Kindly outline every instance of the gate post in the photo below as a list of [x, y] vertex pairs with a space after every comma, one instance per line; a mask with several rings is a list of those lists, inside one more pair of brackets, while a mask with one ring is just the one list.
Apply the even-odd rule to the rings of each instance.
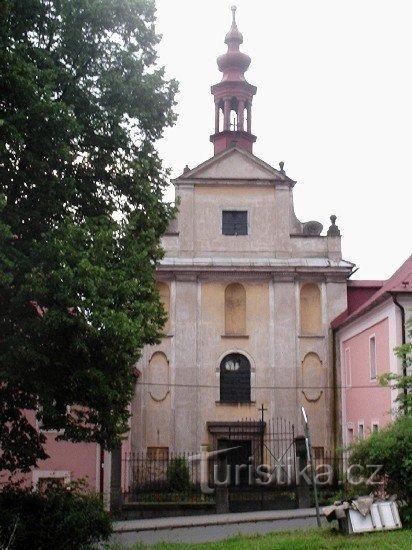
[[[228, 483], [220, 484], [215, 484], [216, 510], [217, 514], [229, 513]], [[217, 457], [217, 478], [219, 481], [223, 479], [227, 480], [227, 456], [220, 454]]]
[[121, 446], [120, 446], [112, 450], [111, 455], [111, 470], [110, 493], [110, 511], [116, 515], [120, 514], [122, 506], [121, 481]]
[[311, 503], [310, 500], [310, 487], [306, 480], [304, 476], [300, 477], [300, 472], [307, 463], [307, 455], [305, 437], [303, 436], [299, 436], [295, 438], [295, 446], [297, 462], [297, 469], [296, 473], [297, 477], [296, 493], [298, 505], [298, 508], [309, 508]]

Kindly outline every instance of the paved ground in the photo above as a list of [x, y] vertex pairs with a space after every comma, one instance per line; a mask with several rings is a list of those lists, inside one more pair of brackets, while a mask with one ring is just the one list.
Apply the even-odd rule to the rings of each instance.
[[188, 516], [173, 518], [164, 518], [116, 522], [114, 526], [116, 532], [111, 542], [121, 542], [127, 545], [131, 545], [138, 541], [147, 544], [154, 544], [158, 542], [189, 542], [194, 543], [215, 541], [241, 534], [264, 533], [276, 530], [295, 529], [303, 529], [310, 526], [316, 526], [316, 514], [315, 509], [303, 509], [299, 510], [292, 510], [253, 512], [246, 513], [196, 516]]

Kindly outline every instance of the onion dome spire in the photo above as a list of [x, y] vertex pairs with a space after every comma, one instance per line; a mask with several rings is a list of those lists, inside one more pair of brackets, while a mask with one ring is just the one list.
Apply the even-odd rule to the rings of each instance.
[[232, 12], [232, 24], [231, 28], [227, 34], [226, 35], [225, 39], [225, 43], [230, 47], [231, 44], [235, 44], [236, 43], [240, 44], [243, 43], [243, 36], [239, 31], [237, 27], [236, 20], [236, 10], [237, 10], [236, 6], [232, 6], [231, 8]]
[[232, 11], [233, 15], [231, 27], [225, 38], [228, 49], [226, 53], [218, 57], [217, 62], [220, 71], [223, 72], [223, 76], [222, 81], [228, 80], [233, 81], [245, 81], [244, 73], [248, 68], [251, 62], [250, 57], [242, 52], [239, 51], [239, 47], [243, 42], [243, 36], [238, 29], [236, 21], [236, 6], [232, 6]]
[[[244, 75], [251, 62], [251, 57], [240, 51], [239, 47], [243, 42], [243, 36], [238, 29], [236, 19], [236, 7], [232, 5], [232, 19], [231, 28], [224, 38], [227, 45], [227, 52], [217, 58], [218, 69], [223, 73], [221, 82], [211, 87], [211, 91], [215, 100], [215, 132], [210, 138], [214, 145], [214, 153], [218, 154], [225, 149], [235, 146], [252, 152], [252, 147], [256, 138], [251, 132], [251, 112], [252, 100], [257, 88], [247, 82]], [[223, 128], [220, 128], [221, 124], [221, 118], [223, 118]]]

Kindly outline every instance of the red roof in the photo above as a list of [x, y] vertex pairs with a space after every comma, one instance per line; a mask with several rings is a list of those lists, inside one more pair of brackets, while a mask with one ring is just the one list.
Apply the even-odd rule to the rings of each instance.
[[350, 287], [376, 289], [376, 291], [358, 307], [352, 311], [347, 310], [338, 316], [331, 324], [332, 328], [336, 329], [345, 324], [358, 317], [362, 314], [371, 309], [392, 294], [405, 293], [412, 293], [412, 254], [393, 275], [387, 280], [382, 283], [382, 281], [348, 281], [348, 291]]

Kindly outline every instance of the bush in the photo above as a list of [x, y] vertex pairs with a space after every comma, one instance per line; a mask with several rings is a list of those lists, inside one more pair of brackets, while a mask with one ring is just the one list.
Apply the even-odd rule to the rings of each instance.
[[71, 488], [56, 486], [52, 486], [43, 493], [38, 492], [13, 486], [6, 487], [0, 495], [0, 548], [9, 548], [13, 550], [43, 550], [48, 549], [61, 550], [84, 549], [93, 548], [94, 544], [109, 537], [112, 532], [110, 514], [104, 510], [102, 500], [99, 495], [87, 492], [83, 482], [72, 483]]
[[[368, 439], [360, 441], [351, 447], [350, 464], [373, 465], [383, 465], [379, 473], [385, 481], [386, 492], [390, 494], [396, 494], [399, 500], [403, 501], [406, 505], [401, 511], [402, 518], [405, 524], [412, 525], [412, 415], [401, 417], [384, 429], [371, 435]], [[371, 491], [382, 486], [371, 485]], [[364, 473], [370, 475], [371, 469]]]
[[169, 465], [167, 471], [167, 480], [169, 491], [174, 492], [187, 492], [190, 488], [190, 474], [188, 465], [187, 460], [183, 457], [175, 457], [170, 460]]

